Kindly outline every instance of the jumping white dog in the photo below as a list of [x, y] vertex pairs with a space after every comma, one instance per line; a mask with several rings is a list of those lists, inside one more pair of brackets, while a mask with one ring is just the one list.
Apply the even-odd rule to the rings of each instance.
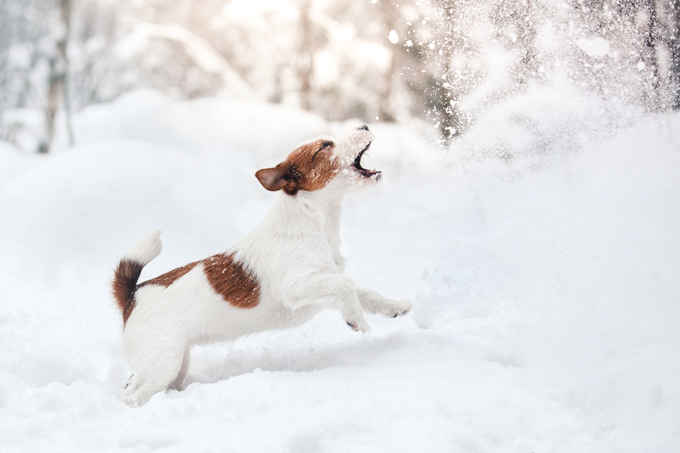
[[304, 323], [326, 308], [339, 310], [347, 324], [355, 331], [369, 332], [363, 312], [376, 313], [391, 317], [407, 314], [411, 308], [410, 302], [389, 299], [370, 289], [358, 288], [353, 280], [344, 274], [345, 262], [340, 253], [339, 227], [343, 195], [352, 189], [379, 181], [382, 172], [361, 168], [361, 158], [371, 145], [372, 135], [366, 125], [338, 140], [319, 138], [301, 145], [276, 167], [259, 170], [255, 175], [267, 191], [281, 191], [262, 223], [225, 252], [181, 267], [137, 285], [142, 268], [160, 254], [162, 248], [159, 231], [146, 236], [124, 255], [115, 272], [113, 283], [113, 293], [124, 319], [123, 353], [134, 373], [125, 390], [125, 403], [134, 406], [143, 405], [157, 392], [167, 389], [180, 389], [187, 373], [191, 346], [235, 339], [242, 336], [268, 330], [290, 328]]

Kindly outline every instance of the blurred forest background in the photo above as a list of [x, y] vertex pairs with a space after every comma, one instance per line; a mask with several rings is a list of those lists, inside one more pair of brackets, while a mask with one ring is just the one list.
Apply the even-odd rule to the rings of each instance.
[[72, 115], [90, 105], [110, 101], [125, 92], [142, 87], [154, 88], [176, 99], [219, 97], [256, 100], [296, 106], [335, 121], [356, 118], [366, 122], [430, 122], [444, 145], [467, 130], [485, 109], [534, 85], [561, 79], [610, 100], [634, 104], [654, 112], [680, 109], [680, 0], [399, 0], [134, 0], [126, 3], [114, 0], [0, 0], [0, 138], [27, 152], [49, 152], [58, 126], [66, 130], [71, 145], [77, 143], [69, 123]]

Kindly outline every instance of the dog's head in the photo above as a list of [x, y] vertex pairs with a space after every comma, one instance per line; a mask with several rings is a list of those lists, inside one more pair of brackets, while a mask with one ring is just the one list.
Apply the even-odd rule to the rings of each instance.
[[375, 183], [381, 178], [381, 171], [363, 169], [361, 165], [361, 158], [371, 145], [373, 137], [367, 126], [362, 126], [341, 139], [323, 138], [315, 139], [302, 145], [295, 150], [282, 162], [275, 167], [263, 169], [256, 172], [256, 177], [265, 188], [270, 191], [282, 190], [289, 195], [295, 196], [298, 191], [314, 191], [322, 189], [333, 181], [347, 188], [358, 186], [368, 183]]

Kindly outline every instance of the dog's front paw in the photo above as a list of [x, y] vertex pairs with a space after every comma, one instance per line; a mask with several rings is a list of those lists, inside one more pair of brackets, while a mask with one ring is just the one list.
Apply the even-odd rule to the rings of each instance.
[[408, 314], [411, 310], [413, 306], [409, 300], [403, 301], [390, 300], [388, 304], [386, 304], [383, 311], [384, 315], [388, 317], [395, 318], [399, 316], [404, 316]]
[[370, 327], [365, 320], [362, 313], [360, 316], [349, 318], [351, 319], [346, 319], [346, 324], [354, 331], [360, 331], [364, 333], [368, 333], [370, 331]]

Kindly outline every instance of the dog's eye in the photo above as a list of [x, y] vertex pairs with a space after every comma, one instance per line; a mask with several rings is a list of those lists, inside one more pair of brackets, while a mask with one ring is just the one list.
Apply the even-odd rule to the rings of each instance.
[[316, 158], [318, 153], [328, 148], [333, 146], [335, 144], [331, 141], [323, 141], [321, 144], [320, 148], [312, 155], [312, 162]]

